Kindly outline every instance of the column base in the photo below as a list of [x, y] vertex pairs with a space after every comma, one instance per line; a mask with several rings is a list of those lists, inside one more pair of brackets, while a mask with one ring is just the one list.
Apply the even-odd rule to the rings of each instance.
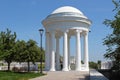
[[89, 68], [86, 68], [85, 71], [89, 71]]
[[83, 67], [81, 67], [81, 71], [89, 71], [89, 68]]
[[48, 71], [56, 71], [54, 70], [56, 69], [52, 68]]
[[62, 71], [69, 71], [68, 68], [63, 68]]
[[81, 69], [81, 71], [89, 71], [89, 69]]
[[71, 70], [71, 67], [69, 65], [68, 70]]
[[74, 69], [77, 71], [81, 71], [81, 68], [76, 68], [78, 69]]

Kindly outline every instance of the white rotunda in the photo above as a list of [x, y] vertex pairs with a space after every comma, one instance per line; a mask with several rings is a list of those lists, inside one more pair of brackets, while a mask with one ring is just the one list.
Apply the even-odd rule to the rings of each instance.
[[[76, 45], [75, 52], [76, 50], [75, 59], [75, 70], [78, 71], [89, 71], [89, 65], [88, 48], [88, 36], [89, 30], [91, 23], [91, 21], [85, 16], [84, 15], [81, 11], [73, 7], [69, 6], [64, 6], [59, 8], [54, 11], [43, 20], [42, 23], [46, 31], [46, 40], [45, 57], [45, 70], [49, 71], [53, 71], [60, 70], [60, 46], [59, 41], [62, 36], [63, 38], [63, 66], [62, 70], [65, 71], [69, 71], [70, 69], [70, 40], [71, 36], [75, 36], [76, 38]], [[83, 36], [84, 40], [83, 53], [84, 51], [84, 64], [81, 64], [81, 36]]]

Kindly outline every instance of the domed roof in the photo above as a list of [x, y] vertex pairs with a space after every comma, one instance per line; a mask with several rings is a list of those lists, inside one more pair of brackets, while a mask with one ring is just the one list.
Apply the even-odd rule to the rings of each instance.
[[[57, 29], [57, 30], [65, 26], [68, 28], [69, 27], [70, 28], [75, 27], [75, 29], [77, 25], [78, 26], [81, 28], [81, 26], [88, 29], [91, 24], [91, 21], [79, 10], [73, 7], [69, 6], [64, 6], [62, 7], [61, 7], [55, 10], [42, 21], [42, 25], [43, 24], [45, 28], [50, 27], [52, 27]], [[59, 28], [55, 28], [57, 27], [59, 27]]]
[[53, 11], [52, 14], [61, 13], [69, 12], [76, 13], [83, 15], [83, 13], [79, 10], [76, 8], [69, 6], [65, 6], [61, 7]]

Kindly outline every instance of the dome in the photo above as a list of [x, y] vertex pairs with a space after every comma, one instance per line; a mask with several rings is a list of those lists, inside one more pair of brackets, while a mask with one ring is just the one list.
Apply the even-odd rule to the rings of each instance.
[[[64, 6], [59, 8], [58, 8], [55, 10], [42, 21], [42, 24], [46, 27], [47, 26], [54, 25], [52, 24], [57, 25], [57, 28], [59, 23], [61, 24], [59, 25], [63, 25], [63, 23], [65, 23], [67, 24], [63, 26], [69, 25], [68, 26], [74, 25], [73, 23], [75, 23], [79, 22], [77, 23], [80, 24], [81, 23], [87, 26], [88, 26], [92, 23], [91, 22], [81, 11], [76, 8], [69, 6]], [[72, 25], [71, 22], [73, 22]], [[78, 25], [76, 25], [76, 26], [80, 26]]]
[[53, 11], [52, 14], [61, 13], [69, 12], [76, 13], [83, 15], [83, 13], [79, 10], [76, 8], [69, 6], [65, 6], [61, 7]]

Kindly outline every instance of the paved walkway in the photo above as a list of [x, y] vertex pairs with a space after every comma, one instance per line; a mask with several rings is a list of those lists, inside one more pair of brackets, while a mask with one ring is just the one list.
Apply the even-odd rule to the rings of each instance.
[[109, 80], [104, 76], [102, 76], [104, 75], [100, 73], [94, 69], [91, 69], [90, 72], [90, 80]]
[[107, 78], [100, 73], [94, 69], [92, 69], [91, 69], [89, 74], [89, 72], [79, 71], [70, 71], [66, 72], [62, 71], [48, 72], [43, 72], [46, 74], [48, 74], [44, 76], [31, 79], [29, 80], [109, 80]]
[[89, 75], [89, 72], [83, 72], [79, 71], [81, 72], [77, 71], [70, 71], [66, 72], [60, 71], [57, 71], [53, 72], [45, 72], [47, 75], [44, 76], [31, 79], [29, 80], [89, 80], [89, 76], [88, 78]]

